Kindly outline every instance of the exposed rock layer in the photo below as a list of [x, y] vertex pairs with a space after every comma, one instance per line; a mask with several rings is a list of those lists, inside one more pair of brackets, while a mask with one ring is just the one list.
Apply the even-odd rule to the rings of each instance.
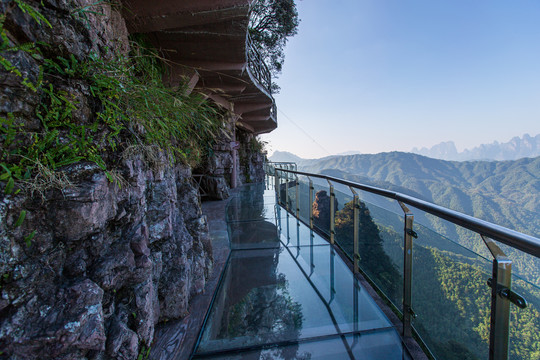
[[[116, 164], [118, 174], [126, 181], [122, 187], [109, 182], [102, 170], [92, 163], [79, 163], [63, 169], [74, 185], [63, 190], [47, 190], [42, 197], [37, 194], [0, 195], [0, 267], [1, 283], [0, 314], [0, 358], [28, 359], [48, 357], [62, 359], [136, 359], [143, 345], [151, 344], [156, 322], [184, 316], [188, 311], [190, 298], [202, 290], [212, 263], [206, 220], [201, 212], [197, 189], [192, 185], [191, 170], [183, 165], [151, 170], [141, 156], [134, 153]], [[41, 12], [51, 23], [52, 27], [40, 26], [11, 2], [0, 2], [0, 11], [6, 15], [5, 27], [12, 45], [40, 41], [50, 44], [47, 56], [75, 57], [83, 61], [92, 52], [102, 56], [116, 52], [124, 53], [128, 50], [127, 32], [122, 18], [111, 6], [89, 0], [44, 0], [42, 7], [38, 1], [26, 1]], [[29, 129], [39, 130], [40, 123], [34, 115], [40, 96], [21, 84], [21, 78], [0, 68], [0, 117], [12, 112]], [[96, 116], [94, 102], [84, 81], [67, 83], [59, 78], [56, 86], [74, 96], [78, 105], [73, 120], [83, 122]], [[32, 81], [36, 81], [39, 72], [38, 61], [23, 51], [15, 51], [5, 55]], [[26, 218], [21, 227], [14, 226], [23, 208], [27, 210]], [[23, 237], [35, 230], [36, 234], [28, 246]]]

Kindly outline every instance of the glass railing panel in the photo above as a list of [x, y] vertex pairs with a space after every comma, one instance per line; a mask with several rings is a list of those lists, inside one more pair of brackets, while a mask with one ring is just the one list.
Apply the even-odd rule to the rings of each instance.
[[510, 305], [511, 314], [510, 319], [509, 358], [518, 360], [533, 359], [540, 359], [540, 288], [532, 283], [521, 278], [513, 275], [511, 284], [512, 290], [523, 297], [528, 303], [527, 307], [523, 309], [513, 304]]
[[278, 186], [279, 194], [278, 198], [281, 205], [285, 208], [287, 208], [287, 203], [289, 206], [291, 209], [291, 201], [290, 197], [291, 193], [291, 187], [294, 187], [294, 185], [292, 177], [289, 173], [285, 172], [280, 172], [279, 182]]
[[343, 209], [345, 205], [353, 199], [353, 194], [348, 186], [343, 185], [338, 183], [336, 183], [335, 185], [334, 183], [335, 197], [337, 202], [336, 211]]
[[[390, 210], [392, 206], [381, 207], [361, 199], [359, 203], [359, 253], [360, 257], [359, 264], [360, 269], [368, 278], [400, 312], [402, 308], [403, 294], [403, 253], [404, 233], [403, 212], [400, 214]], [[351, 237], [347, 243], [347, 248], [352, 252]], [[362, 192], [358, 193], [362, 199]]]
[[512, 275], [517, 276], [527, 282], [531, 283], [534, 287], [539, 288], [540, 286], [540, 258], [521, 251], [501, 243], [497, 242], [498, 245], [503, 252], [512, 262]]
[[[413, 242], [412, 308], [417, 317], [413, 321], [413, 326], [435, 357], [442, 359], [484, 359], [488, 358], [491, 297], [491, 290], [486, 283], [491, 274], [491, 261], [461, 246], [429, 228], [414, 222], [414, 231], [419, 235]], [[478, 235], [478, 241], [482, 241]]]
[[[288, 184], [288, 197], [287, 195], [288, 203], [288, 209], [291, 214], [296, 215], [296, 209], [297, 205], [296, 201], [297, 197], [297, 188], [296, 184], [297, 184], [296, 178], [294, 175], [290, 175], [290, 178]], [[298, 189], [298, 193], [300, 191], [299, 187]]]
[[[309, 194], [310, 194], [309, 189], [309, 179], [305, 176], [299, 176], [299, 217], [305, 224], [309, 225], [310, 219], [309, 220], [310, 214], [310, 208], [312, 207], [312, 203], [310, 203]], [[314, 193], [313, 196], [314, 198]]]
[[359, 336], [351, 335], [346, 337], [347, 342], [354, 357], [354, 359], [366, 359], [375, 360], [379, 359], [398, 360], [408, 360], [412, 359], [406, 348], [402, 345], [401, 340], [395, 331], [391, 330], [381, 330], [375, 332], [363, 334]]
[[313, 181], [314, 191], [314, 198], [312, 206], [313, 210], [313, 218], [314, 228], [319, 232], [329, 237], [330, 235], [330, 191], [329, 186], [327, 182], [320, 179], [315, 178]]

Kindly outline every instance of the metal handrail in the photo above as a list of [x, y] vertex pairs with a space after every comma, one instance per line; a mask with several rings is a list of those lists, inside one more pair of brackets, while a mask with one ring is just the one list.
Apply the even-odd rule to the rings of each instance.
[[[309, 181], [309, 204], [313, 201], [313, 178], [325, 179], [328, 183], [330, 188], [330, 243], [334, 244], [333, 233], [333, 220], [336, 213], [333, 204], [333, 184], [337, 183], [349, 187], [353, 195], [354, 206], [353, 253], [352, 258], [355, 274], [360, 271], [358, 261], [361, 257], [358, 241], [359, 222], [358, 209], [358, 195], [355, 189], [361, 190], [397, 201], [404, 212], [403, 247], [403, 287], [401, 316], [402, 314], [402, 333], [404, 338], [410, 338], [416, 331], [411, 320], [417, 316], [413, 308], [412, 295], [413, 244], [418, 235], [413, 229], [414, 215], [408, 205], [443, 219], [479, 234], [492, 256], [492, 277], [487, 280], [487, 284], [490, 289], [491, 295], [490, 329], [489, 344], [489, 360], [508, 360], [510, 348], [510, 302], [522, 309], [528, 306], [527, 300], [519, 294], [512, 290], [512, 261], [501, 249], [494, 240], [498, 241], [519, 250], [536, 257], [540, 257], [540, 239], [452, 210], [401, 193], [353, 182], [330, 176], [290, 170], [294, 163], [278, 164], [267, 163], [266, 171], [270, 176], [274, 176], [279, 186], [275, 186], [277, 203], [281, 205], [281, 178], [285, 179], [285, 195], [291, 185], [296, 187], [296, 198], [298, 202], [298, 175], [306, 176]], [[312, 206], [309, 206], [310, 212], [310, 230], [314, 231], [312, 218], [313, 214]], [[286, 199], [287, 211], [289, 211], [289, 201]], [[299, 211], [297, 204], [296, 217]]]
[[256, 47], [248, 32], [246, 39], [246, 43], [248, 66], [249, 70], [258, 82], [260, 84], [267, 90], [270, 96], [272, 91], [271, 89], [272, 85], [271, 73], [262, 56], [259, 51]]
[[527, 253], [536, 257], [540, 257], [540, 239], [477, 218], [425, 201], [401, 193], [349, 181], [330, 176], [283, 169], [277, 169], [281, 171], [299, 175], [320, 178], [356, 188], [365, 191], [402, 202], [463, 227], [493, 239]]
[[246, 37], [246, 53], [248, 66], [247, 70], [251, 77], [255, 81], [265, 90], [272, 101], [272, 104], [270, 110], [270, 116], [277, 124], [277, 107], [274, 99], [272, 95], [272, 76], [270, 71], [261, 54], [255, 45], [248, 31]]

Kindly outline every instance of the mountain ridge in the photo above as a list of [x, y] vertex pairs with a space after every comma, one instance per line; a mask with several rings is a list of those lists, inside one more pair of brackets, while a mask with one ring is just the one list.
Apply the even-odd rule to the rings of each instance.
[[336, 156], [331, 156], [320, 159], [301, 159], [296, 161], [300, 170], [315, 173], [326, 173], [340, 171], [339, 176], [354, 181], [398, 191], [503, 226], [538, 237], [540, 232], [540, 157], [501, 161], [449, 161], [431, 158], [416, 154], [400, 152], [386, 152], [388, 153]]
[[482, 144], [471, 149], [466, 149], [461, 152], [458, 151], [453, 141], [442, 142], [431, 147], [413, 148], [410, 152], [438, 159], [454, 161], [483, 160], [493, 161], [516, 160], [520, 158], [535, 157], [540, 156], [540, 134], [533, 136], [526, 133], [521, 137], [516, 136], [507, 142], [501, 143], [497, 141], [487, 144]]

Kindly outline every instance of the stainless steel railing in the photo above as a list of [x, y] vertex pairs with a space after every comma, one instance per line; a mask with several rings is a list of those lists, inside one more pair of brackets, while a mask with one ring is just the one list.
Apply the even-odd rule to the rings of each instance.
[[272, 104], [270, 110], [270, 117], [277, 122], [277, 107], [274, 99], [272, 95], [272, 78], [271, 73], [261, 54], [255, 45], [248, 32], [246, 39], [246, 48], [248, 64], [247, 70], [252, 80], [258, 83], [258, 86], [264, 90], [272, 101]]
[[254, 44], [248, 32], [246, 40], [246, 46], [248, 58], [248, 68], [251, 73], [255, 78], [258, 83], [262, 85], [270, 96], [272, 92], [272, 84], [271, 73], [262, 56], [259, 51]]
[[[305, 176], [309, 181], [309, 204], [313, 203], [314, 178], [328, 182], [330, 193], [330, 208], [329, 241], [334, 244], [335, 231], [334, 226], [335, 212], [334, 201], [335, 197], [334, 184], [340, 184], [349, 188], [353, 197], [354, 209], [354, 253], [352, 258], [355, 272], [359, 272], [359, 262], [360, 258], [358, 240], [359, 222], [358, 218], [359, 198], [356, 189], [397, 201], [403, 211], [404, 217], [403, 244], [403, 301], [402, 305], [403, 337], [411, 337], [414, 331], [412, 320], [415, 314], [412, 308], [412, 287], [413, 243], [417, 235], [413, 229], [414, 216], [409, 207], [413, 207], [479, 234], [492, 256], [492, 277], [487, 282], [491, 290], [491, 301], [489, 343], [489, 359], [509, 359], [509, 334], [510, 302], [521, 308], [527, 307], [526, 299], [511, 290], [512, 262], [494, 241], [495, 240], [538, 258], [540, 257], [540, 239], [445, 208], [404, 194], [328, 176], [297, 171], [296, 163], [289, 162], [269, 162], [264, 165], [267, 175], [274, 177], [276, 194], [279, 203], [299, 219], [299, 185], [298, 176]], [[287, 195], [294, 186], [296, 204], [291, 204], [288, 199], [283, 202], [279, 193], [283, 189]], [[312, 206], [309, 206], [309, 227], [313, 230], [314, 226]]]

